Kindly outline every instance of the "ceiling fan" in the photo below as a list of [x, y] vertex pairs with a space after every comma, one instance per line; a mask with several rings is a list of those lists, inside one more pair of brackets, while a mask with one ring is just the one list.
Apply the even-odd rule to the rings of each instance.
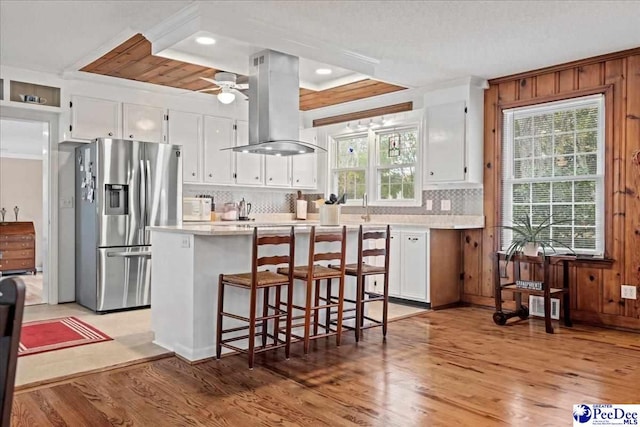
[[238, 79], [236, 74], [227, 72], [219, 72], [215, 74], [213, 79], [204, 77], [199, 78], [218, 86], [199, 90], [196, 92], [217, 92], [217, 97], [220, 102], [224, 104], [228, 104], [232, 103], [237, 95], [246, 100], [249, 100], [245, 93], [248, 89], [248, 77], [242, 76]]

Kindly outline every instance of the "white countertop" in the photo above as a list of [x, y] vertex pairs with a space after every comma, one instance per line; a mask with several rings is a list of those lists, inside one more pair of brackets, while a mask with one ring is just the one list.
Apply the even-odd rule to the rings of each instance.
[[[169, 226], [158, 226], [148, 227], [152, 231], [199, 235], [252, 235], [254, 227], [269, 228], [278, 233], [286, 232], [291, 225], [296, 226], [296, 232], [309, 232], [312, 226], [327, 230], [334, 229], [339, 226], [320, 226], [320, 222], [316, 219], [301, 220], [287, 219], [280, 216], [276, 218], [269, 218], [269, 215], [263, 215], [254, 220], [248, 221], [185, 222], [181, 225]], [[370, 222], [365, 222], [357, 215], [345, 215], [341, 217], [342, 222], [340, 226], [345, 225], [348, 230], [356, 230], [361, 224], [366, 228], [380, 228], [390, 224], [392, 229], [411, 230], [444, 229], [475, 229], [484, 227], [484, 216], [476, 216], [437, 215], [425, 216], [372, 215]]]

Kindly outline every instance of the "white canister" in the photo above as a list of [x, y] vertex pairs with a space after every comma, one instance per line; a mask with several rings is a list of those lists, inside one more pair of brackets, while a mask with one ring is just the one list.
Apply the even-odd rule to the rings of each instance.
[[306, 220], [307, 218], [307, 201], [305, 200], [296, 200], [296, 219]]
[[340, 225], [340, 205], [329, 205], [325, 204], [320, 207], [320, 225], [330, 226], [335, 225]]

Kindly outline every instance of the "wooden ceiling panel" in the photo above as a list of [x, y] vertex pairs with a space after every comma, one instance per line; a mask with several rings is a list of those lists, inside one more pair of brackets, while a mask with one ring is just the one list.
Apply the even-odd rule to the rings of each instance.
[[[211, 68], [151, 55], [151, 43], [141, 34], [137, 34], [126, 41], [84, 67], [80, 71], [156, 84], [189, 90], [198, 90], [211, 87], [211, 83], [204, 81], [200, 77], [213, 77], [216, 72], [221, 71]], [[407, 88], [369, 79], [359, 81], [320, 91], [316, 91], [300, 88], [300, 110], [304, 111], [357, 100], [406, 89]]]

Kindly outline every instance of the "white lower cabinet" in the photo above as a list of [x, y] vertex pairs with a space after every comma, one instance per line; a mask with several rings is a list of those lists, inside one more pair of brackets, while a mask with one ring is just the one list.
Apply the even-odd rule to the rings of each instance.
[[[438, 308], [454, 304], [460, 301], [461, 288], [462, 284], [461, 235], [459, 230], [449, 229], [428, 229], [430, 230], [392, 231], [390, 247], [389, 296], [397, 298], [431, 304], [431, 308]], [[375, 289], [380, 289], [381, 279], [376, 278]]]
[[290, 161], [289, 157], [265, 155], [265, 167], [266, 177], [265, 184], [268, 186], [289, 186], [291, 181], [290, 174]]
[[389, 289], [389, 295], [393, 297], [428, 303], [429, 298], [427, 275], [428, 271], [428, 251], [427, 242], [429, 231], [419, 231], [415, 232], [401, 231], [392, 233], [390, 248]]

